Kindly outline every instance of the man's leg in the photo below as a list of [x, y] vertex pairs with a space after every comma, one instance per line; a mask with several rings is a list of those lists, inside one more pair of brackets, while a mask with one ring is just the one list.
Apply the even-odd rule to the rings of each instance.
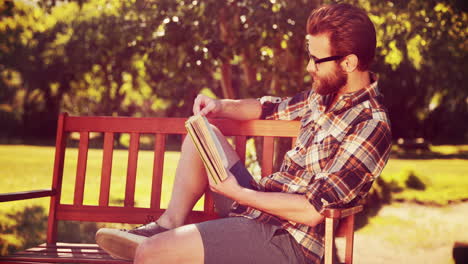
[[[206, 189], [208, 182], [203, 163], [199, 156], [198, 152], [190, 139], [187, 136], [183, 143], [181, 157], [176, 172], [176, 176], [173, 188], [172, 196], [167, 209], [163, 215], [157, 220], [158, 224], [171, 230], [158, 234], [147, 239], [138, 246], [135, 254], [134, 263], [140, 264], [159, 263], [204, 263], [204, 245], [199, 231], [195, 225], [183, 225], [186, 217]], [[212, 126], [226, 154], [228, 160], [229, 168], [239, 161], [239, 157], [227, 140], [216, 127]]]
[[147, 239], [138, 247], [134, 261], [135, 264], [177, 263], [236, 264], [240, 263], [251, 264], [260, 264], [307, 263], [299, 244], [284, 230], [280, 227], [241, 217], [229, 217], [210, 221], [184, 226], [159, 234]]
[[173, 188], [170, 201], [166, 210], [157, 221], [161, 226], [170, 229], [181, 226], [197, 201], [203, 194], [206, 189], [208, 182], [202, 160], [200, 159], [197, 150], [188, 135], [182, 143], [181, 154], [176, 170]]
[[[195, 147], [189, 137], [186, 137], [182, 146], [181, 155], [176, 172], [172, 195], [167, 209], [156, 222], [128, 231], [123, 231], [105, 228], [99, 230], [96, 235], [96, 242], [105, 250], [113, 256], [117, 258], [129, 259], [133, 258], [137, 247], [150, 236], [158, 236], [164, 233], [165, 237], [175, 232], [163, 232], [167, 229], [173, 229], [183, 225], [187, 216], [191, 211], [194, 205], [207, 188], [208, 181], [204, 166]], [[225, 151], [230, 167], [240, 159], [225, 138], [216, 127], [213, 127]], [[183, 243], [178, 242], [175, 244], [168, 244], [169, 247], [175, 247], [182, 248]], [[158, 243], [153, 243], [154, 250], [159, 252], [158, 247]], [[184, 235], [184, 239], [191, 240], [192, 235]], [[174, 241], [180, 240], [179, 236], [175, 236]], [[185, 251], [189, 252], [188, 247]]]
[[[161, 217], [156, 222], [166, 228], [170, 229], [178, 227], [183, 225], [187, 216], [192, 210], [195, 204], [205, 191], [208, 184], [208, 181], [203, 162], [200, 158], [199, 154], [191, 139], [187, 136], [182, 145], [181, 156], [177, 168], [171, 198], [168, 207]], [[235, 164], [239, 159], [237, 154], [221, 132], [216, 127], [212, 126], [226, 154], [228, 160], [229, 168]]]
[[192, 224], [179, 227], [156, 235], [147, 239], [137, 247], [133, 264], [139, 264], [162, 263], [204, 263], [204, 248], [201, 236], [195, 225]]

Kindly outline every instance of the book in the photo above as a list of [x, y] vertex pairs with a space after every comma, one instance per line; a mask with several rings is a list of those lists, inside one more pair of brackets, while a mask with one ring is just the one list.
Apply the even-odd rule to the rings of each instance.
[[216, 184], [225, 180], [228, 176], [226, 170], [228, 163], [225, 153], [218, 138], [212, 128], [209, 122], [205, 116], [196, 115], [191, 117], [185, 122], [185, 126], [195, 146], [198, 151], [207, 171], [207, 172]]

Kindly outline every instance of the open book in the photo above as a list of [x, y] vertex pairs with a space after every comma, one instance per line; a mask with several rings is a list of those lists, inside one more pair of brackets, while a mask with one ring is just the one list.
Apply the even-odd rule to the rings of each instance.
[[226, 156], [217, 136], [215, 134], [206, 117], [200, 115], [196, 115], [189, 118], [185, 123], [186, 128], [204, 163], [207, 171], [214, 181], [216, 183], [223, 181], [228, 177], [226, 170], [228, 164]]

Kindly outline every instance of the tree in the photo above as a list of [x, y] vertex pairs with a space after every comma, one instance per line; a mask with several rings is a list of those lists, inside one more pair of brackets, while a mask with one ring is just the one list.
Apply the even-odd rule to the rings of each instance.
[[[0, 76], [2, 112], [14, 113], [22, 122], [25, 135], [41, 124], [51, 128], [42, 136], [53, 136], [55, 119], [59, 111], [67, 111], [73, 114], [157, 116], [190, 116], [192, 102], [197, 93], [204, 92], [222, 98], [257, 97], [266, 94], [284, 97], [309, 88], [312, 80], [305, 70], [307, 59], [304, 53], [305, 25], [310, 10], [321, 4], [333, 1], [279, 0], [231, 0], [227, 1], [169, 0], [91, 0], [81, 1], [48, 1], [35, 5], [20, 1], [5, 1], [0, 9]], [[380, 74], [380, 85], [390, 112], [394, 137], [424, 137], [434, 140], [466, 140], [466, 135], [467, 91], [463, 86], [463, 78], [466, 74], [466, 35], [467, 13], [458, 1], [380, 1], [346, 0], [367, 10], [376, 27], [378, 36], [377, 59], [372, 69]]]
[[380, 81], [390, 113], [394, 138], [402, 137], [407, 138], [424, 137], [432, 141], [461, 143], [466, 141], [468, 135], [466, 122], [468, 107], [466, 100], [468, 96], [468, 91], [464, 86], [464, 77], [468, 74], [467, 55], [468, 47], [466, 39], [468, 15], [458, 1], [412, 1], [357, 1], [371, 13], [371, 18], [376, 26], [378, 38], [378, 54], [375, 66], [376, 71], [380, 73]]

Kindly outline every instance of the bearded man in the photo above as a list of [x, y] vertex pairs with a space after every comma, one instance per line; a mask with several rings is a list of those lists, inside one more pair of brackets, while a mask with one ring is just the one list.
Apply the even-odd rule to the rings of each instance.
[[[241, 120], [260, 119], [301, 120], [301, 128], [294, 148], [286, 153], [280, 170], [256, 182], [240, 161], [236, 153], [221, 133], [215, 128], [229, 161], [228, 179], [215, 185], [206, 176], [203, 165], [191, 140], [184, 140], [170, 203], [166, 211], [157, 221], [129, 231], [102, 229], [96, 235], [97, 243], [112, 255], [119, 258], [134, 259], [134, 263], [320, 263], [324, 252], [324, 226], [322, 212], [328, 208], [344, 208], [356, 205], [369, 191], [374, 180], [379, 176], [387, 161], [391, 145], [390, 127], [386, 111], [382, 104], [382, 97], [377, 88], [377, 77], [368, 70], [375, 54], [376, 38], [374, 26], [364, 11], [347, 4], [334, 4], [320, 7], [312, 12], [307, 23], [307, 48], [310, 58], [306, 69], [314, 79], [312, 89], [287, 98], [266, 96], [258, 99], [228, 100], [219, 100], [200, 95], [195, 100], [193, 108], [194, 114]], [[185, 218], [208, 186], [215, 194], [215, 208], [223, 218], [191, 225], [184, 225]]]

